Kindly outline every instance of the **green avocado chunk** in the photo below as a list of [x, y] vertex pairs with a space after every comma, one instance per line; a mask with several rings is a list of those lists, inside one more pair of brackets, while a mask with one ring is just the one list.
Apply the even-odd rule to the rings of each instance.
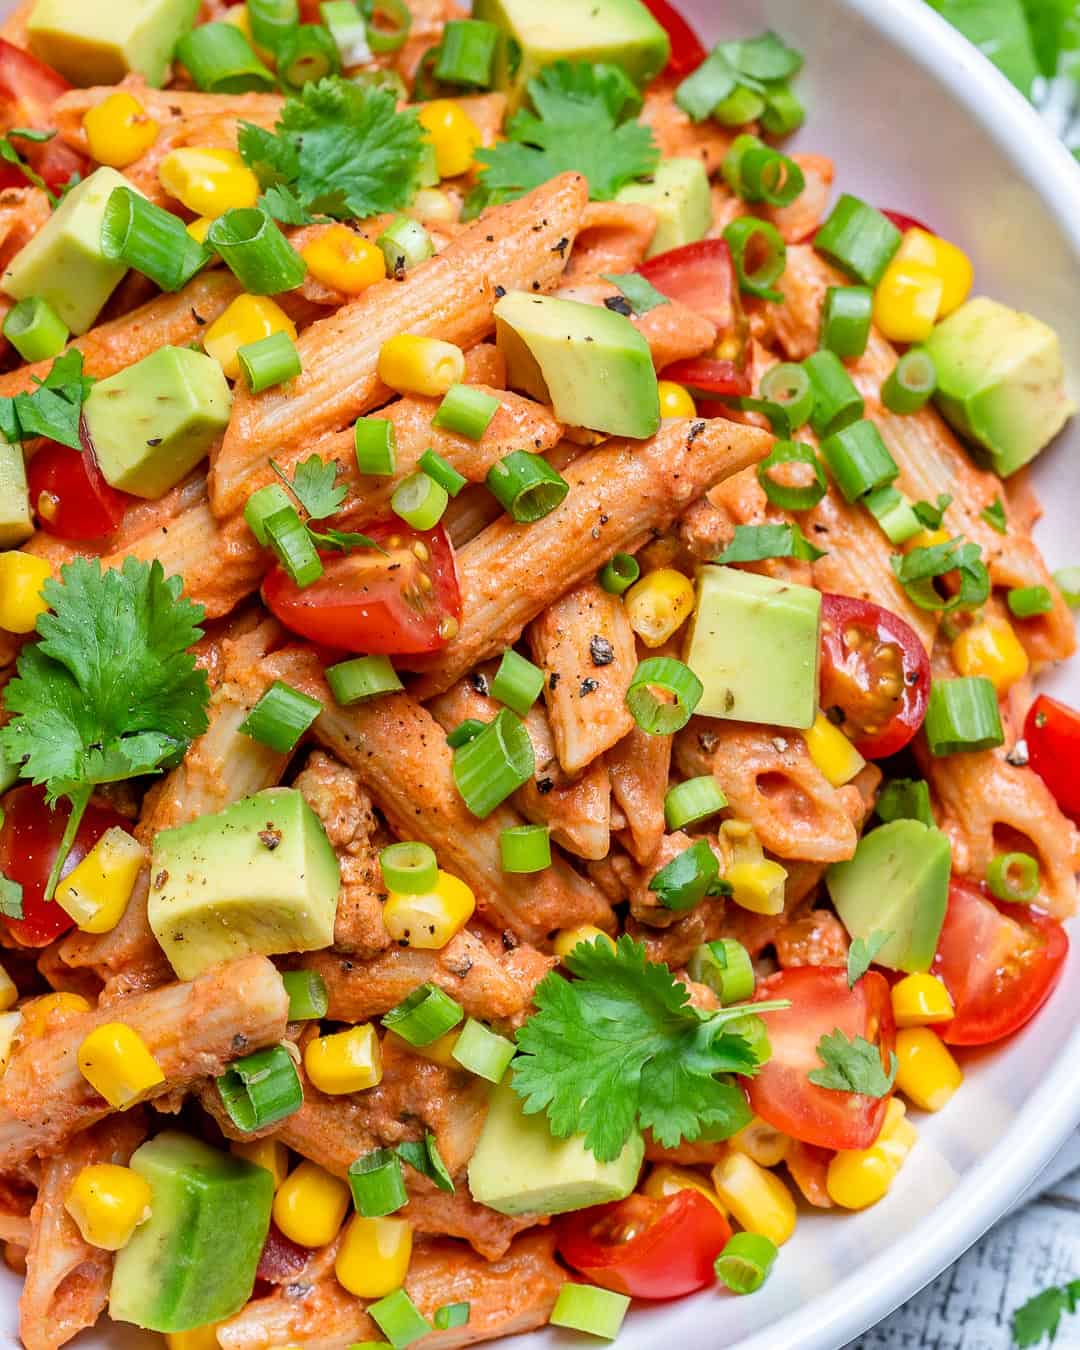
[[1065, 389], [1062, 355], [1057, 333], [1041, 320], [985, 297], [976, 297], [962, 305], [935, 327], [925, 345], [937, 371], [936, 404], [955, 430], [987, 451], [993, 468], [1000, 476], [1008, 476], [1040, 454], [1076, 409]]
[[136, 1149], [129, 1165], [152, 1187], [151, 1214], [116, 1257], [110, 1292], [109, 1312], [113, 1319], [163, 1333], [181, 1332], [224, 1319], [239, 1310], [252, 1294], [258, 1262], [269, 1228], [274, 1189], [272, 1174], [265, 1169], [178, 1132], [168, 1130]]
[[30, 507], [23, 452], [20, 444], [12, 444], [0, 437], [0, 549], [15, 548], [33, 533], [33, 524]]
[[696, 710], [700, 715], [803, 729], [812, 727], [817, 713], [821, 594], [815, 589], [724, 566], [708, 564], [697, 568], [697, 600], [686, 647], [686, 662], [705, 688]]
[[933, 959], [946, 910], [951, 866], [951, 846], [944, 832], [907, 817], [881, 826], [863, 835], [851, 860], [833, 864], [825, 874], [828, 891], [838, 914], [852, 938], [868, 939], [874, 931], [893, 934], [873, 958], [881, 965], [910, 973], [927, 971]]
[[166, 346], [93, 386], [84, 405], [84, 419], [102, 474], [113, 487], [146, 498], [158, 498], [171, 489], [195, 467], [228, 424], [232, 395], [219, 363], [205, 354], [186, 348]]
[[506, 1215], [562, 1213], [622, 1199], [634, 1190], [645, 1154], [641, 1135], [632, 1135], [616, 1160], [602, 1164], [585, 1146], [580, 1134], [559, 1140], [551, 1134], [545, 1114], [525, 1115], [520, 1099], [507, 1081], [494, 1090], [482, 1134], [469, 1166], [468, 1178], [471, 1194], [476, 1201]]
[[163, 84], [177, 40], [192, 28], [199, 9], [199, 0], [37, 0], [26, 27], [31, 51], [77, 86], [116, 84], [132, 73], [142, 76], [147, 83], [158, 88]]
[[340, 883], [339, 862], [318, 818], [297, 790], [278, 787], [241, 800], [222, 811], [158, 833], [153, 844], [148, 910], [150, 925], [180, 980], [191, 980], [213, 964], [252, 953], [268, 955], [323, 949], [332, 943]]
[[525, 292], [509, 292], [494, 305], [497, 344], [507, 360], [508, 384], [551, 406], [562, 422], [613, 435], [643, 439], [654, 435], [660, 425], [658, 384], [648, 343], [629, 319], [604, 307]]
[[703, 239], [712, 223], [712, 209], [710, 185], [704, 165], [699, 159], [675, 158], [662, 161], [654, 172], [651, 182], [628, 184], [617, 193], [617, 201], [644, 204], [653, 208], [657, 217], [657, 229], [646, 256], [650, 257]]

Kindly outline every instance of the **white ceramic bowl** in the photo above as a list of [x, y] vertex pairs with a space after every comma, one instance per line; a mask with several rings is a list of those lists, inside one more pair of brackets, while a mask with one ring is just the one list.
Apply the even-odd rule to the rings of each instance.
[[[1026, 102], [921, 0], [676, 0], [709, 42], [773, 27], [807, 55], [799, 87], [811, 113], [797, 144], [835, 157], [839, 187], [922, 218], [967, 249], [977, 264], [977, 289], [1035, 313], [1057, 327], [1064, 345], [1074, 393], [1080, 393], [1080, 331], [1074, 323], [1074, 288], [1080, 278], [1080, 170], [1044, 129]], [[838, 1350], [916, 1292], [974, 1242], [1031, 1183], [1080, 1120], [1080, 1028], [1080, 955], [1075, 951], [1055, 996], [1029, 1027], [1005, 1046], [966, 1059], [966, 1083], [949, 1107], [937, 1117], [917, 1117], [921, 1137], [890, 1197], [863, 1214], [805, 1213], [763, 1291], [742, 1300], [711, 1291], [675, 1304], [633, 1310], [619, 1339], [620, 1350], [653, 1350], [665, 1343], [687, 1350]], [[1048, 509], [1038, 537], [1053, 566], [1080, 561], [1074, 518], [1080, 499], [1080, 425], [1075, 424], [1040, 460], [1036, 476]], [[4, 1271], [0, 1276], [0, 1330], [14, 1343], [19, 1283]], [[80, 1342], [105, 1350], [161, 1343], [103, 1323], [108, 1328]], [[522, 1350], [562, 1350], [584, 1339], [552, 1331], [506, 1343]], [[1045, 682], [1049, 688], [1080, 703], [1080, 659]]]

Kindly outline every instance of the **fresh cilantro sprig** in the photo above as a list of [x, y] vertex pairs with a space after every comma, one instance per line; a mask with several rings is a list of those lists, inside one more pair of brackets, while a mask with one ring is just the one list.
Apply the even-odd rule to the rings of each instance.
[[1015, 1310], [1012, 1319], [1012, 1334], [1015, 1345], [1022, 1350], [1038, 1345], [1046, 1336], [1052, 1344], [1056, 1337], [1063, 1314], [1074, 1314], [1080, 1307], [1080, 1280], [1074, 1280], [1060, 1286], [1052, 1286], [1042, 1291]]
[[518, 1030], [512, 1082], [528, 1115], [546, 1111], [552, 1133], [560, 1138], [583, 1132], [585, 1145], [601, 1162], [615, 1159], [635, 1130], [650, 1129], [665, 1148], [698, 1138], [707, 1128], [710, 1138], [727, 1137], [751, 1119], [743, 1093], [727, 1075], [754, 1075], [761, 1066], [749, 1041], [730, 1026], [741, 1018], [790, 1006], [785, 1001], [728, 1007], [711, 1013], [691, 1006], [688, 992], [665, 965], [647, 961], [644, 946], [624, 934], [613, 949], [606, 940], [579, 944], [564, 961], [575, 981], [550, 972], [535, 990], [536, 1013]]
[[72, 806], [70, 818], [46, 888], [46, 899], [50, 897], [93, 790], [96, 785], [160, 771], [179, 762], [193, 738], [206, 730], [209, 689], [205, 672], [197, 668], [189, 648], [202, 636], [203, 608], [182, 597], [180, 577], [166, 578], [159, 562], [148, 564], [128, 556], [120, 569], [102, 570], [100, 561], [78, 558], [61, 568], [61, 581], [47, 580], [42, 593], [51, 610], [37, 618], [38, 642], [25, 644], [18, 659], [18, 675], [4, 690], [4, 705], [12, 718], [0, 731], [0, 751], [22, 765], [22, 775], [45, 787], [49, 806], [66, 797]]
[[858, 937], [853, 941], [849, 950], [847, 965], [847, 980], [849, 989], [853, 989], [855, 985], [869, 969], [876, 955], [892, 937], [894, 933], [875, 930], [865, 939]]
[[44, 436], [77, 450], [81, 448], [79, 433], [82, 407], [93, 380], [83, 375], [83, 354], [74, 347], [56, 359], [44, 380], [32, 377], [37, 387], [32, 391], [0, 399], [0, 434], [11, 444], [35, 437]]
[[324, 462], [315, 454], [298, 464], [291, 480], [274, 460], [269, 461], [273, 471], [303, 509], [307, 517], [304, 523], [313, 542], [317, 548], [338, 550], [344, 552], [354, 548], [368, 547], [384, 552], [376, 542], [365, 534], [332, 529], [318, 530], [312, 522], [321, 522], [334, 514], [342, 505], [347, 495], [347, 488], [336, 481], [341, 466], [335, 461]]
[[824, 1067], [809, 1071], [807, 1076], [811, 1083], [829, 1090], [860, 1094], [880, 1098], [888, 1094], [895, 1080], [898, 1066], [895, 1053], [890, 1052], [890, 1068], [888, 1074], [883, 1070], [879, 1048], [861, 1036], [850, 1039], [838, 1028], [820, 1039], [816, 1051]]

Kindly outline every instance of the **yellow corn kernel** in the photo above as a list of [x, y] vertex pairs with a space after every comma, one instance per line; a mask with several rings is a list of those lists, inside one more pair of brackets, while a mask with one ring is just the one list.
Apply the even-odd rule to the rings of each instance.
[[204, 216], [187, 223], [186, 228], [189, 235], [198, 243], [205, 244], [209, 230], [213, 223], [213, 218]]
[[198, 147], [183, 147], [172, 151], [162, 159], [158, 169], [159, 181], [167, 193], [197, 215], [216, 218], [229, 209], [254, 207], [259, 195], [259, 180], [235, 150]]
[[665, 1198], [687, 1189], [695, 1190], [704, 1196], [727, 1218], [727, 1213], [716, 1191], [703, 1176], [690, 1168], [671, 1164], [661, 1164], [654, 1167], [640, 1189], [643, 1194], [653, 1198]]
[[275, 1194], [272, 1210], [274, 1222], [286, 1237], [304, 1247], [313, 1248], [324, 1246], [336, 1238], [350, 1204], [350, 1190], [347, 1183], [310, 1161], [304, 1160], [290, 1173]]
[[779, 1177], [742, 1153], [731, 1151], [711, 1169], [713, 1184], [721, 1200], [741, 1227], [748, 1231], [767, 1237], [779, 1247], [793, 1235], [797, 1218], [795, 1202], [789, 1189]]
[[459, 217], [459, 209], [453, 200], [446, 192], [436, 188], [422, 188], [417, 191], [408, 214], [419, 221], [437, 224], [449, 224], [456, 223]]
[[763, 1167], [775, 1167], [786, 1159], [791, 1143], [791, 1138], [755, 1116], [751, 1122], [728, 1140], [729, 1146], [738, 1152], [744, 1154]]
[[39, 616], [49, 608], [42, 594], [42, 586], [53, 575], [49, 563], [42, 558], [17, 550], [0, 553], [0, 628], [13, 633], [25, 634], [33, 631]]
[[945, 1106], [963, 1081], [963, 1074], [956, 1060], [936, 1033], [927, 1027], [914, 1027], [901, 1030], [897, 1033], [896, 1052], [898, 1066], [896, 1086], [916, 1107], [931, 1112], [936, 1112]]
[[0, 1010], [6, 1010], [12, 1008], [17, 1001], [19, 996], [18, 989], [8, 973], [0, 965]]
[[668, 641], [689, 617], [693, 609], [695, 598], [694, 586], [688, 577], [673, 568], [660, 568], [646, 574], [626, 592], [624, 603], [631, 628], [649, 648], [660, 647]]
[[403, 1053], [421, 1057], [447, 1068], [461, 1069], [453, 1057], [453, 1052], [460, 1034], [460, 1028], [455, 1028], [427, 1046], [414, 1046], [391, 1030], [387, 1031], [384, 1039], [386, 1052]]
[[951, 651], [956, 668], [963, 676], [982, 676], [990, 680], [1000, 696], [1025, 676], [1029, 667], [1029, 657], [1008, 620], [997, 616], [989, 616], [961, 631], [953, 641]]
[[92, 1088], [116, 1110], [126, 1109], [152, 1088], [165, 1081], [164, 1074], [140, 1035], [132, 1028], [120, 1022], [102, 1024], [87, 1035], [79, 1046], [77, 1057], [79, 1071]]
[[150, 1185], [141, 1175], [129, 1167], [104, 1163], [85, 1166], [80, 1170], [64, 1199], [64, 1207], [75, 1222], [85, 1241], [94, 1247], [109, 1251], [118, 1251], [128, 1243], [138, 1225], [150, 1217], [152, 1193]]
[[936, 530], [922, 530], [903, 545], [905, 551], [910, 552], [918, 548], [930, 548], [949, 541], [954, 536], [947, 530], [940, 528]]
[[127, 831], [119, 827], [111, 827], [100, 838], [91, 850], [56, 888], [54, 899], [76, 923], [81, 931], [94, 934], [108, 932], [116, 926], [125, 911], [146, 856], [143, 846]]
[[239, 348], [278, 332], [285, 332], [294, 342], [298, 334], [294, 323], [275, 301], [268, 297], [244, 294], [237, 297], [207, 329], [203, 337], [203, 346], [206, 353], [218, 361], [226, 377], [233, 380], [239, 379], [241, 371], [237, 355]]
[[839, 787], [851, 781], [865, 766], [865, 761], [848, 738], [819, 710], [812, 728], [803, 732], [809, 754], [817, 768], [833, 787]]
[[882, 1149], [897, 1169], [901, 1167], [917, 1141], [918, 1133], [915, 1127], [906, 1117], [906, 1107], [903, 1101], [894, 1095], [889, 1100], [884, 1123], [875, 1144]]
[[714, 359], [734, 361], [741, 364], [744, 354], [744, 345], [743, 340], [738, 331], [732, 331], [720, 339], [714, 346], [710, 354]]
[[873, 318], [876, 325], [885, 337], [896, 342], [922, 342], [929, 336], [939, 315], [944, 287], [942, 280], [936, 273], [918, 263], [894, 260], [889, 265], [874, 294]]
[[688, 419], [696, 417], [697, 413], [693, 398], [684, 386], [671, 381], [660, 380], [658, 384], [661, 418]]
[[141, 103], [128, 92], [118, 90], [87, 111], [83, 118], [83, 127], [91, 157], [100, 164], [121, 169], [135, 162], [153, 146], [159, 133], [159, 124], [147, 115]]
[[866, 1150], [841, 1150], [829, 1161], [826, 1177], [826, 1189], [833, 1202], [843, 1208], [860, 1210], [876, 1203], [887, 1194], [897, 1174], [897, 1167], [882, 1147], [876, 1144]]
[[892, 1006], [897, 1027], [904, 1028], [932, 1025], [949, 1021], [954, 1017], [954, 1007], [947, 989], [940, 979], [928, 973], [914, 973], [906, 976], [893, 986], [891, 993]]
[[921, 265], [933, 272], [942, 280], [943, 288], [939, 309], [939, 318], [948, 315], [967, 299], [972, 287], [974, 274], [971, 261], [962, 250], [945, 239], [918, 228], [912, 228], [905, 232], [899, 249], [894, 259]]
[[382, 1080], [382, 1065], [381, 1047], [374, 1026], [368, 1023], [329, 1036], [321, 1036], [308, 1042], [304, 1052], [304, 1064], [308, 1077], [317, 1089], [328, 1094], [337, 1095], [359, 1091], [375, 1086]]
[[378, 371], [380, 379], [392, 389], [401, 394], [417, 394], [430, 397], [442, 397], [453, 384], [462, 382], [465, 372], [465, 363], [463, 351], [453, 344], [427, 337], [410, 334], [402, 334], [392, 338], [383, 344], [379, 354]]
[[20, 1038], [25, 1041], [38, 1037], [66, 1018], [89, 1011], [92, 1005], [83, 997], [74, 993], [63, 991], [37, 997], [23, 1005]]
[[210, 1323], [188, 1331], [171, 1333], [167, 1333], [165, 1337], [169, 1350], [220, 1350], [220, 1345], [216, 1334], [219, 1323]]
[[6, 1069], [14, 1041], [20, 1031], [23, 1018], [21, 1011], [0, 1012], [0, 1075]]
[[475, 150], [482, 144], [482, 134], [474, 121], [456, 101], [445, 99], [424, 102], [417, 117], [427, 139], [434, 147], [439, 178], [455, 178], [472, 168]]
[[585, 924], [574, 928], [560, 930], [556, 933], [553, 943], [553, 951], [560, 959], [564, 959], [582, 942], [592, 943], [598, 938], [603, 938], [614, 951], [614, 940], [595, 925]]
[[730, 866], [723, 877], [733, 888], [732, 900], [739, 906], [754, 913], [765, 915], [774, 915], [782, 912], [784, 905], [784, 888], [788, 872], [777, 862], [764, 859], [760, 861], [737, 862]]
[[464, 926], [475, 910], [475, 897], [471, 889], [459, 878], [440, 870], [436, 884], [430, 891], [414, 894], [390, 891], [383, 909], [383, 922], [393, 940], [411, 948], [426, 950], [441, 950]]
[[385, 278], [386, 272], [385, 258], [381, 249], [343, 224], [327, 227], [300, 251], [312, 277], [325, 285], [349, 295], [359, 294], [375, 283]]
[[270, 1137], [246, 1141], [232, 1141], [229, 1146], [232, 1153], [270, 1172], [274, 1180], [275, 1192], [279, 1189], [288, 1174], [289, 1162], [289, 1150], [281, 1141]]
[[356, 1213], [349, 1221], [335, 1261], [335, 1274], [340, 1284], [350, 1293], [359, 1298], [378, 1299], [401, 1287], [407, 1274], [412, 1252], [412, 1228], [407, 1220], [395, 1217], [367, 1218]]

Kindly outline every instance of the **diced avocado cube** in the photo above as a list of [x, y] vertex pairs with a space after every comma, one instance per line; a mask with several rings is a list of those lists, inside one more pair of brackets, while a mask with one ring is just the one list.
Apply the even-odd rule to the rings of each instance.
[[139, 1147], [131, 1157], [130, 1167], [145, 1179], [152, 1191], [151, 1214], [116, 1255], [108, 1308], [113, 1319], [163, 1333], [181, 1332], [222, 1320], [239, 1310], [252, 1295], [259, 1258], [269, 1229], [275, 1181], [270, 1171], [176, 1131], [166, 1131]]
[[132, 73], [140, 75], [151, 85], [159, 88], [164, 82], [177, 40], [192, 28], [199, 9], [199, 0], [88, 0], [38, 0], [28, 19], [27, 34], [31, 51], [77, 86], [116, 84]]
[[657, 230], [647, 253], [648, 257], [703, 239], [712, 224], [711, 189], [704, 165], [699, 159], [673, 158], [661, 162], [655, 171], [651, 182], [628, 184], [617, 193], [617, 201], [644, 204], [653, 208], [657, 216]]
[[507, 1081], [494, 1089], [481, 1137], [468, 1168], [469, 1190], [476, 1201], [506, 1215], [562, 1213], [622, 1199], [634, 1190], [643, 1161], [644, 1143], [637, 1133], [627, 1141], [617, 1160], [601, 1163], [585, 1146], [580, 1134], [561, 1139], [553, 1137], [544, 1114], [525, 1115], [520, 1099]]
[[697, 571], [697, 600], [686, 650], [686, 661], [705, 688], [696, 711], [701, 715], [804, 729], [813, 725], [817, 711], [821, 596], [817, 590], [725, 566], [703, 565]]
[[670, 39], [641, 0], [505, 0], [474, 0], [472, 17], [497, 24], [505, 36], [498, 49], [495, 70], [496, 87], [508, 90], [512, 108], [522, 100], [527, 84], [540, 70], [558, 61], [611, 63], [619, 66], [641, 87], [664, 69], [670, 54]]
[[0, 548], [7, 549], [15, 547], [27, 539], [33, 532], [33, 523], [30, 506], [23, 452], [20, 445], [9, 443], [0, 436]]
[[1006, 477], [1034, 458], [1057, 434], [1077, 407], [1066, 392], [1061, 348], [1056, 332], [1040, 320], [983, 296], [965, 302], [935, 327], [925, 345], [937, 371], [936, 404], [955, 430], [987, 451], [994, 471]]
[[73, 334], [80, 335], [87, 331], [126, 272], [126, 265], [105, 259], [101, 246], [102, 225], [107, 202], [114, 188], [131, 184], [114, 169], [104, 165], [74, 188], [42, 227], [12, 259], [3, 275], [3, 290], [18, 301], [36, 295], [49, 302]]
[[509, 292], [495, 304], [497, 345], [507, 360], [509, 385], [552, 405], [556, 417], [568, 424], [614, 435], [644, 439], [655, 434], [660, 424], [658, 385], [648, 344], [629, 319], [604, 307], [523, 292]]
[[873, 958], [880, 964], [909, 973], [927, 971], [933, 960], [946, 910], [951, 866], [951, 846], [944, 832], [906, 817], [881, 826], [863, 836], [852, 859], [831, 865], [826, 874], [827, 887], [837, 912], [851, 937], [867, 939], [876, 931], [892, 935]]
[[339, 864], [318, 818], [296, 789], [270, 789], [186, 824], [159, 832], [153, 843], [148, 912], [150, 925], [180, 980], [192, 980], [211, 965], [251, 953], [268, 955], [323, 949], [332, 943], [340, 883]]
[[219, 363], [206, 354], [186, 348], [166, 346], [93, 386], [84, 405], [85, 424], [103, 475], [113, 487], [146, 498], [159, 498], [189, 473], [228, 426], [232, 395]]

